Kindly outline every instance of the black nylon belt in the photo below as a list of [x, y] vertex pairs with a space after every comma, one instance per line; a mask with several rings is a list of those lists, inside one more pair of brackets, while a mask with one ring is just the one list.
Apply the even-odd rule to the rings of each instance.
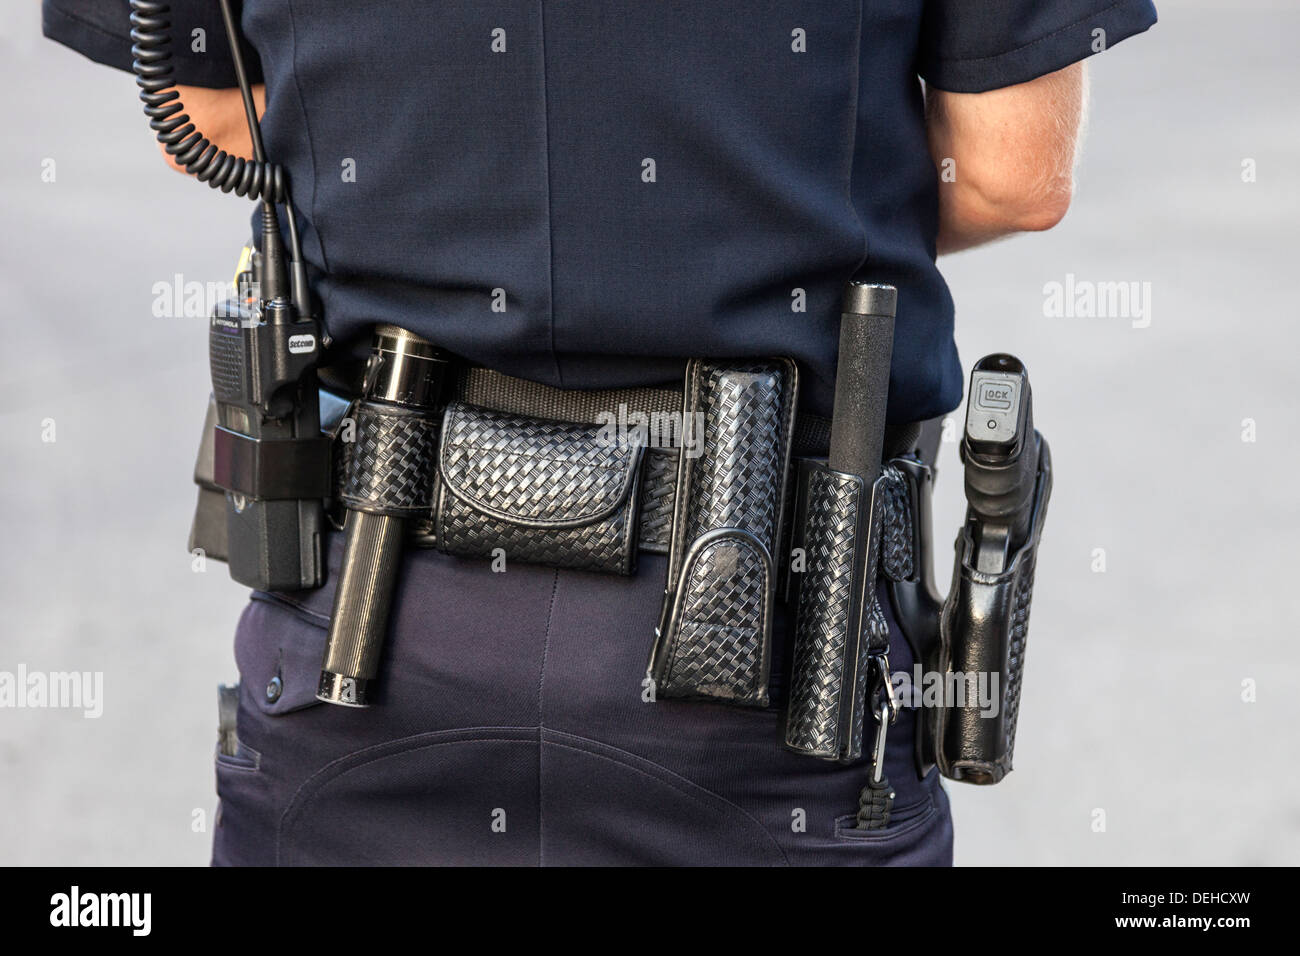
[[[510, 376], [487, 368], [458, 365], [455, 370], [451, 386], [451, 397], [470, 404], [505, 412], [567, 422], [598, 424], [623, 405], [630, 414], [657, 415], [682, 413], [683, 396], [680, 384], [595, 390], [562, 389]], [[829, 446], [830, 421], [818, 416], [801, 414], [796, 419], [793, 446], [794, 456], [824, 456]], [[322, 387], [340, 396], [355, 396], [360, 392], [361, 368], [335, 367], [318, 371]]]

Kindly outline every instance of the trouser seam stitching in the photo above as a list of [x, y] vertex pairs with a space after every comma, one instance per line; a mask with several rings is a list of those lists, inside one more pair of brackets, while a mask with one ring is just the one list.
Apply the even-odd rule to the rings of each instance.
[[544, 683], [549, 647], [549, 640], [551, 631], [556, 594], [558, 589], [559, 571], [555, 570], [553, 574], [553, 580], [545, 627], [537, 694], [538, 734], [537, 789], [538, 815], [537, 821], [538, 845], [538, 866], [544, 865], [543, 818], [544, 801], [543, 794], [543, 753], [542, 738], [544, 730], [543, 706]]

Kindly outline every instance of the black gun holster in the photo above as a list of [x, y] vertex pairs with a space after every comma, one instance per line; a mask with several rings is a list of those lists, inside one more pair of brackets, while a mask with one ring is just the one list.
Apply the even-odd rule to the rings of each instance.
[[[923, 732], [917, 736], [917, 763], [922, 769], [936, 764], [945, 778], [979, 785], [996, 784], [1011, 770], [1024, 667], [1037, 554], [1052, 489], [1051, 453], [1047, 442], [1035, 432], [1038, 454], [1030, 534], [1003, 572], [994, 575], [976, 569], [976, 544], [967, 525], [957, 534], [952, 584], [945, 598], [937, 589], [933, 577], [932, 494], [935, 470], [918, 456], [896, 459], [891, 464], [904, 475], [914, 518], [916, 575], [887, 581], [898, 623], [923, 670], [965, 695], [961, 702], [945, 697], [940, 705], [924, 707]], [[993, 706], [980, 703], [976, 685], [982, 676]]]
[[964, 705], [950, 702], [931, 714], [935, 761], [946, 778], [977, 784], [997, 784], [1011, 769], [1021, 691], [1037, 553], [1052, 486], [1050, 448], [1035, 432], [1039, 451], [1030, 534], [1003, 572], [993, 575], [975, 568], [975, 543], [967, 526], [958, 533], [952, 585], [943, 607], [940, 623], [937, 671], [945, 675], [966, 675], [986, 675], [988, 692], [993, 696], [992, 707], [971, 700], [972, 692], [966, 681]]

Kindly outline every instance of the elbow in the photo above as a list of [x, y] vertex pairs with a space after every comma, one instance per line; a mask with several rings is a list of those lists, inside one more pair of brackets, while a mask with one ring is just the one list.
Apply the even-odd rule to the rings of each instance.
[[1028, 192], [998, 192], [974, 189], [969, 182], [962, 187], [953, 184], [940, 194], [940, 225], [936, 248], [939, 254], [956, 252], [1019, 233], [1047, 231], [1060, 223], [1069, 209], [1073, 192], [1071, 180], [1065, 180], [1057, 188]]
[[1040, 182], [1033, 188], [1011, 188], [1004, 182], [993, 188], [970, 181], [952, 184], [948, 193], [941, 196], [941, 217], [956, 233], [980, 236], [982, 241], [1024, 232], [1041, 232], [1053, 228], [1065, 217], [1072, 199], [1073, 187], [1071, 178], [1062, 178], [1048, 185]]
[[1053, 228], [1063, 220], [1070, 207], [1073, 197], [1073, 183], [1067, 180], [1007, 206], [1004, 211], [1009, 231], [1022, 232], [1041, 232]]

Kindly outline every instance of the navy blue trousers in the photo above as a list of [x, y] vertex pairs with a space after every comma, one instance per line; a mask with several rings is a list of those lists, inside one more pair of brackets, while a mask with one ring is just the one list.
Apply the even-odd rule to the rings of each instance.
[[[675, 700], [643, 701], [641, 686], [664, 585], [665, 559], [643, 554], [637, 575], [624, 578], [514, 564], [495, 574], [486, 561], [457, 559], [433, 551], [411, 551], [403, 564], [375, 705], [366, 711], [322, 704], [314, 700], [333, 589], [287, 595], [254, 594], [237, 627], [236, 653], [241, 679], [237, 754], [216, 758], [220, 802], [213, 857], [214, 864], [725, 865], [949, 865], [953, 832], [948, 802], [934, 772], [919, 780], [911, 758], [915, 716], [905, 710], [891, 734], [886, 770], [897, 794], [891, 826], [882, 831], [856, 831], [852, 822], [866, 768], [841, 766], [789, 753], [781, 747], [781, 712]], [[891, 618], [894, 669], [911, 669], [911, 655]], [[784, 635], [777, 643], [774, 671], [783, 672], [788, 655]], [[342, 543], [335, 535], [330, 571], [337, 569]]]

